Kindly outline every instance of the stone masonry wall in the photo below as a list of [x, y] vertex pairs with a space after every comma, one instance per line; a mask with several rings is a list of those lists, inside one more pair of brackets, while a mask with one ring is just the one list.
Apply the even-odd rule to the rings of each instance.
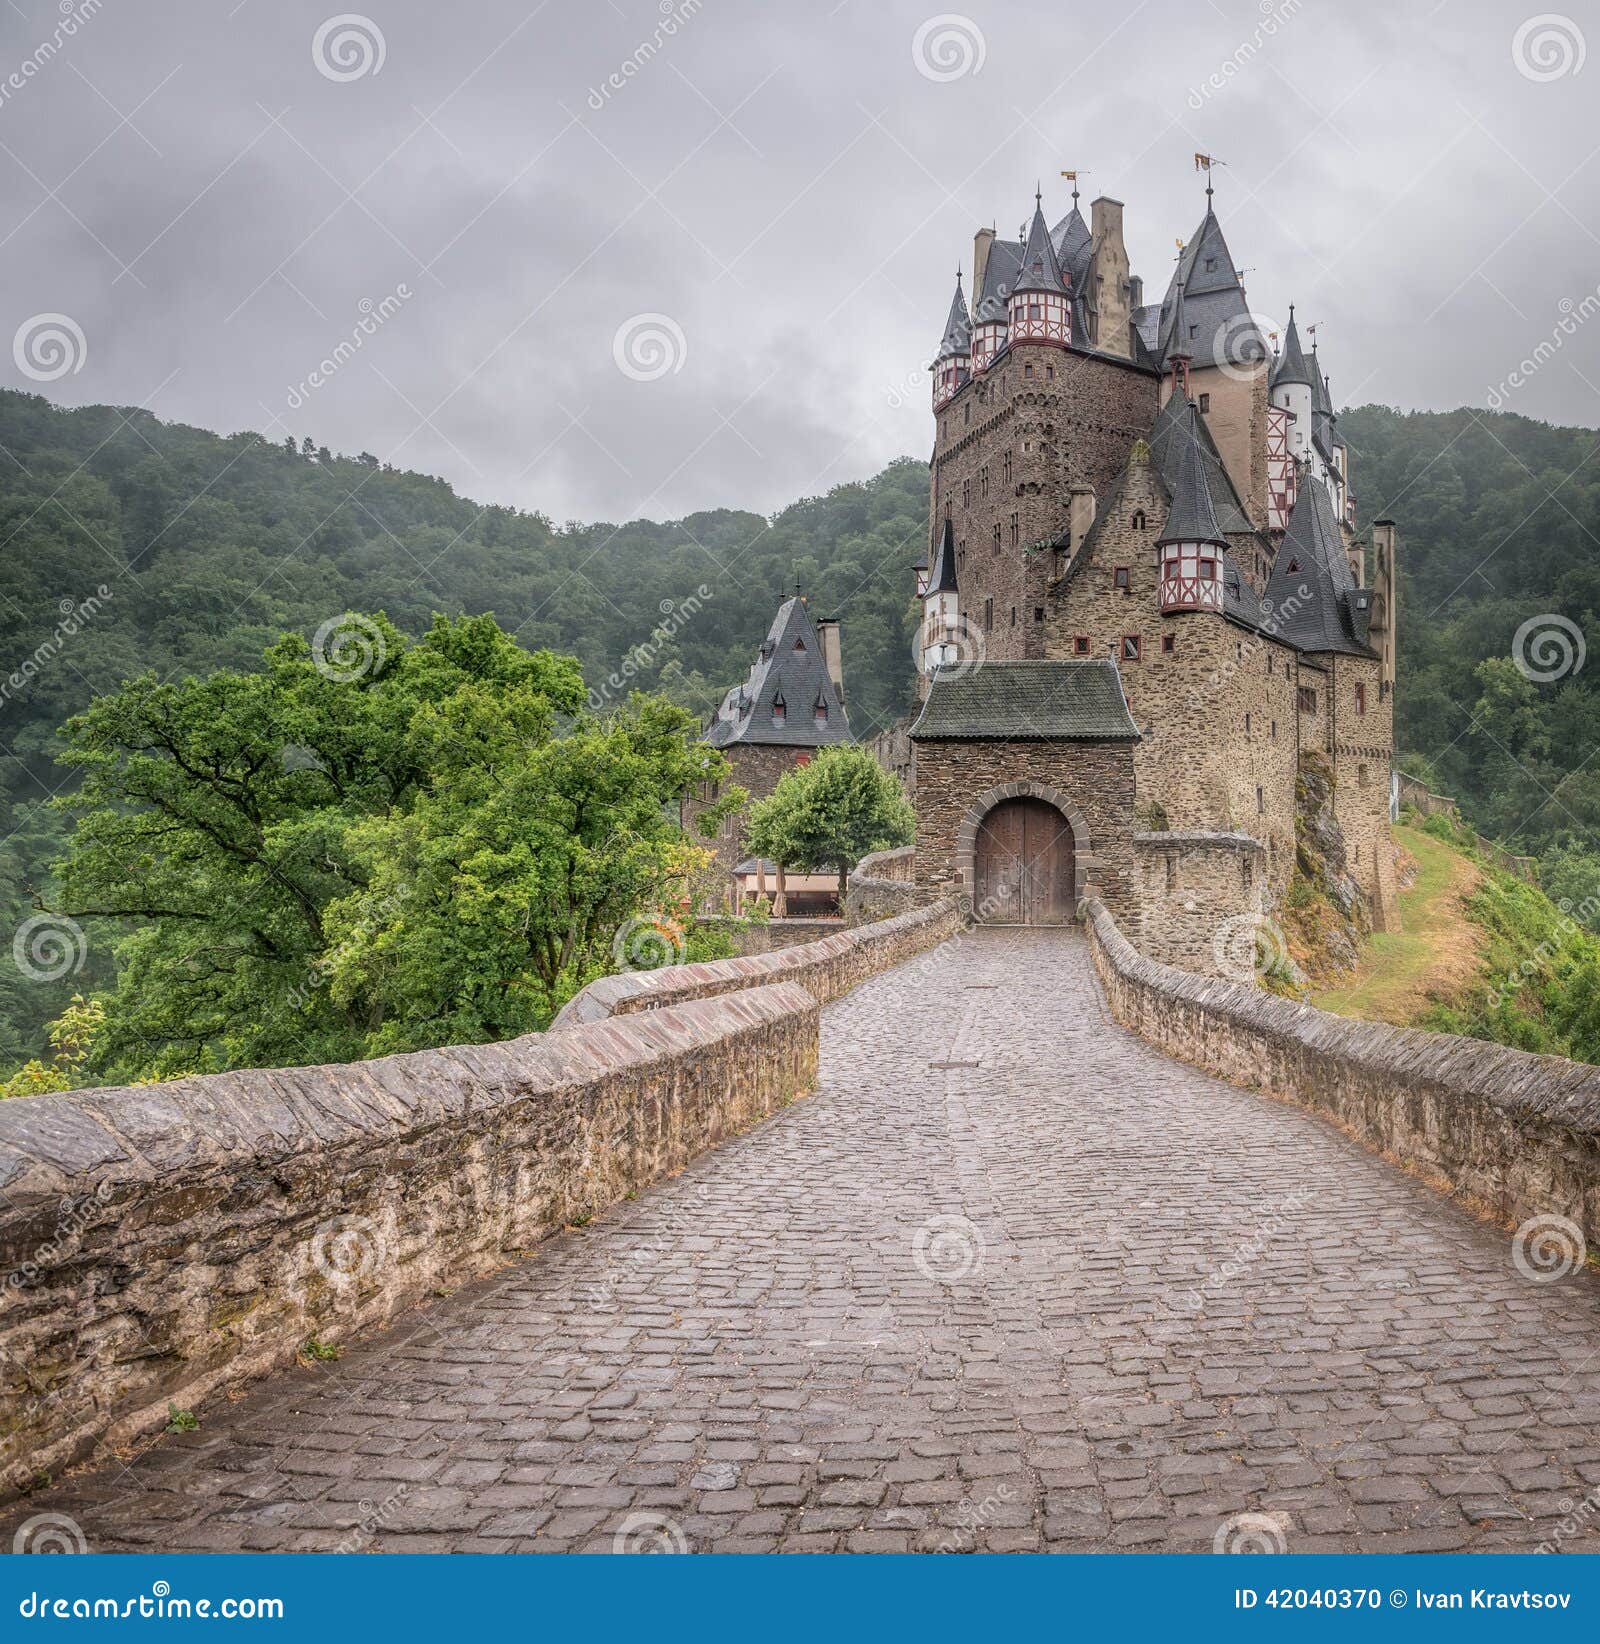
[[1075, 838], [1078, 868], [1107, 903], [1120, 911], [1131, 908], [1134, 894], [1133, 829], [1134, 776], [1132, 750], [1127, 743], [1085, 743], [1065, 741], [998, 742], [926, 740], [916, 742], [917, 834], [915, 869], [918, 884], [947, 893], [971, 895], [972, 885], [961, 882], [956, 843], [963, 819], [990, 789], [1014, 782], [1032, 782], [1056, 789], [1081, 811], [1090, 839]]
[[1159, 962], [1199, 974], [1226, 974], [1230, 962], [1236, 965], [1241, 941], [1246, 952], [1253, 950], [1254, 923], [1236, 936], [1240, 922], [1262, 914], [1267, 887], [1265, 849], [1248, 834], [1173, 832], [1135, 834], [1135, 907], [1121, 922], [1125, 933], [1142, 954]]
[[592, 1213], [669, 1174], [814, 1086], [820, 1013], [814, 996], [787, 982], [565, 1033], [390, 1057], [343, 1066], [224, 1073], [151, 1086], [32, 1097], [0, 1103], [0, 1261], [9, 1277], [0, 1338], [6, 1424], [0, 1434], [0, 1494], [164, 1424], [169, 1402], [190, 1410], [223, 1385], [289, 1363], [309, 1337], [336, 1341], [519, 1255], [578, 1215]]
[[1102, 905], [1088, 910], [1095, 961], [1116, 1020], [1163, 1050], [1235, 1083], [1288, 1099], [1330, 1118], [1356, 1138], [1511, 1225], [1554, 1214], [1578, 1224], [1592, 1249], [1600, 1237], [1600, 1068], [1465, 1038], [1345, 1019], [1235, 983], [1201, 978], [1156, 963], [1138, 954]]
[[1125, 463], [1130, 443], [1148, 434], [1156, 411], [1155, 377], [1132, 366], [1044, 345], [1022, 344], [1007, 350], [995, 367], [969, 384], [939, 413], [931, 476], [930, 555], [948, 512], [955, 530], [962, 609], [969, 623], [987, 630], [987, 656], [999, 660], [1041, 656], [1045, 592], [1051, 570], [1049, 551], [1027, 551], [1055, 536], [1065, 525], [1071, 484], [1087, 483], [1103, 496]]
[[823, 1004], [840, 997], [863, 979], [937, 944], [962, 927], [962, 917], [953, 899], [948, 899], [865, 926], [842, 930], [821, 940], [775, 952], [613, 975], [595, 980], [568, 1001], [551, 1025], [551, 1032], [583, 1027], [613, 1017], [657, 1010], [689, 1001], [782, 981], [797, 982]]

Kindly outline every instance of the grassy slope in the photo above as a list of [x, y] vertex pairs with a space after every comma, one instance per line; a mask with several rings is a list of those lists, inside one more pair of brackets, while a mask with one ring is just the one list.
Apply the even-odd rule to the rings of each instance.
[[1414, 828], [1399, 826], [1393, 831], [1397, 841], [1413, 858], [1418, 869], [1414, 881], [1400, 896], [1402, 931], [1372, 935], [1356, 973], [1339, 985], [1312, 995], [1311, 1003], [1338, 1014], [1405, 1025], [1413, 1024], [1439, 1000], [1453, 998], [1476, 977], [1484, 950], [1483, 932], [1467, 918], [1466, 903], [1482, 877], [1478, 866], [1443, 842]]

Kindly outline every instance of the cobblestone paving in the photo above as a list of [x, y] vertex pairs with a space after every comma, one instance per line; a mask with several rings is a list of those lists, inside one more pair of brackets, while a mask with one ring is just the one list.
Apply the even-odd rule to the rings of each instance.
[[[1237, 1090], [1165, 1058], [1112, 1024], [1076, 932], [982, 931], [873, 981], [825, 1013], [821, 1090], [664, 1185], [545, 1245], [534, 1260], [412, 1315], [333, 1365], [289, 1372], [206, 1414], [204, 1425], [12, 1510], [70, 1512], [96, 1549], [612, 1551], [617, 1545], [727, 1550], [1211, 1550], [1217, 1534], [1299, 1550], [1533, 1549], [1600, 1483], [1600, 1285], [1588, 1273], [1536, 1284], [1513, 1268], [1510, 1242], [1299, 1110]], [[1592, 1505], [1564, 1549], [1600, 1551]]]

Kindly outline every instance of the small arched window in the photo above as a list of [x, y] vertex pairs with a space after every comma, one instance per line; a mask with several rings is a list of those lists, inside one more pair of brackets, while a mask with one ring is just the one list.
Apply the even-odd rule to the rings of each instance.
[[780, 693], [773, 699], [771, 714], [773, 725], [783, 725], [786, 720], [786, 702]]
[[1136, 530], [1142, 530], [1146, 529], [1146, 515], [1144, 509], [1138, 509], [1134, 511], [1132, 518], [1132, 527]]

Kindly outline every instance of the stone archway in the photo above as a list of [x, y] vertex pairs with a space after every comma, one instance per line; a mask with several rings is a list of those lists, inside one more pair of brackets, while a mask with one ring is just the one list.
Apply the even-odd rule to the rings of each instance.
[[1070, 898], [1073, 910], [1083, 898], [1093, 866], [1090, 831], [1082, 811], [1058, 789], [1046, 783], [1023, 780], [996, 785], [968, 806], [958, 827], [955, 850], [955, 864], [961, 888], [980, 920], [986, 916], [977, 905], [980, 837], [986, 819], [1001, 806], [1016, 800], [1037, 800], [1055, 809], [1064, 819], [1070, 834]]

